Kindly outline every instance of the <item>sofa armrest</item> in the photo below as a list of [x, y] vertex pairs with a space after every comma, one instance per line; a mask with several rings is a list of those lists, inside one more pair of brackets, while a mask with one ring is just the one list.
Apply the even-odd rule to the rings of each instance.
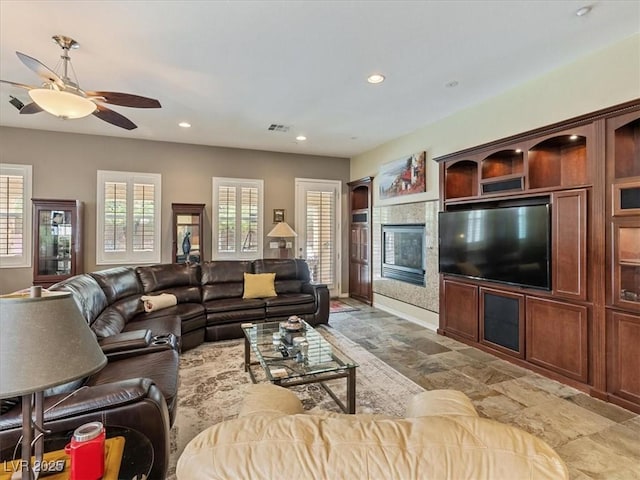
[[99, 344], [103, 352], [106, 356], [111, 353], [124, 351], [142, 348], [148, 346], [151, 342], [151, 331], [147, 329], [148, 330], [137, 330], [124, 332], [100, 339]]
[[478, 414], [470, 399], [462, 392], [454, 390], [442, 389], [444, 390], [433, 390], [420, 393], [412, 397], [407, 406], [405, 416], [408, 418], [413, 418], [429, 416], [450, 415], [456, 415], [478, 417]]
[[[153, 446], [154, 462], [150, 479], [165, 479], [169, 456], [169, 433], [170, 427], [168, 410], [163, 396], [158, 387], [148, 378], [134, 378], [96, 386], [82, 387], [55, 407], [51, 407], [66, 397], [62, 394], [45, 398], [45, 428], [54, 433], [67, 433], [88, 422], [101, 421], [107, 429], [110, 426], [121, 426], [135, 430], [147, 437]], [[21, 406], [19, 405], [0, 416], [0, 451], [15, 446], [22, 432]]]
[[329, 316], [330, 296], [328, 288], [326, 284], [316, 283], [302, 283], [302, 292], [314, 295], [316, 304], [316, 311], [314, 315], [314, 320], [313, 325], [322, 324], [320, 323], [328, 324]]

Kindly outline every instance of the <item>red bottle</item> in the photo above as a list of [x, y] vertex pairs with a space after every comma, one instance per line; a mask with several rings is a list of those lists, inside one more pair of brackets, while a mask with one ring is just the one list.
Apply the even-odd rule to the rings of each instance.
[[105, 431], [102, 422], [91, 422], [78, 427], [74, 432], [73, 436], [70, 443], [66, 445], [65, 451], [70, 457], [71, 465], [70, 480], [98, 480], [104, 475], [105, 453]]

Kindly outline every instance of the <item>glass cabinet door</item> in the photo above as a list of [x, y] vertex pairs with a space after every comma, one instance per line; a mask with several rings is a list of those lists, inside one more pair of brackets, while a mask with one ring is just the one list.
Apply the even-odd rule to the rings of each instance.
[[173, 233], [172, 256], [174, 263], [201, 263], [203, 256], [203, 228], [204, 204], [184, 204], [172, 203], [173, 219]]
[[80, 232], [80, 225], [82, 209], [80, 202], [63, 200], [37, 200], [33, 199], [34, 211], [34, 285], [39, 285], [47, 287], [68, 277], [81, 273], [82, 269], [78, 263], [82, 262]]

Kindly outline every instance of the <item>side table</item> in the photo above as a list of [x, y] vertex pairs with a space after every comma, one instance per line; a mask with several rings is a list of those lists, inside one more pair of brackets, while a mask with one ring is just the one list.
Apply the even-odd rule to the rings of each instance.
[[[126, 427], [106, 425], [106, 439], [118, 437], [124, 437], [124, 445], [118, 473], [111, 471], [111, 466], [106, 466], [105, 478], [123, 480], [143, 480], [148, 478], [154, 461], [154, 454], [152, 445], [149, 439], [138, 431]], [[20, 458], [14, 458], [13, 447], [0, 451], [0, 480], [10, 480], [13, 471], [20, 468]], [[73, 430], [65, 432], [60, 432], [45, 436], [44, 448], [46, 459], [47, 452], [61, 451], [69, 443], [73, 434]], [[67, 466], [63, 472], [46, 476], [46, 480], [68, 480], [70, 471]], [[68, 463], [69, 455], [63, 454]], [[19, 447], [16, 453], [20, 454]]]

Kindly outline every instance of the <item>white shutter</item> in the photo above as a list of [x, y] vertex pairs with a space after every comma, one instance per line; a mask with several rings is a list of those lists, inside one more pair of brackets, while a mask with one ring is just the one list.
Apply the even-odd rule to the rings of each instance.
[[218, 193], [218, 213], [217, 217], [218, 223], [218, 246], [217, 250], [220, 252], [232, 253], [236, 251], [236, 188], [232, 186], [220, 185]]
[[258, 189], [255, 187], [243, 187], [241, 190], [241, 215], [240, 219], [241, 229], [242, 243], [240, 251], [254, 253], [258, 251]]
[[98, 171], [98, 188], [97, 209], [99, 213], [96, 223], [97, 264], [112, 264], [157, 263], [161, 261], [160, 225], [161, 187], [161, 174], [155, 174], [124, 172]]
[[17, 165], [1, 164], [0, 169], [0, 267], [25, 267], [30, 266], [31, 256], [30, 240], [31, 218], [29, 205], [31, 194], [31, 177], [32, 167], [28, 165]]
[[262, 257], [262, 220], [263, 180], [258, 180], [213, 177], [213, 210], [216, 214], [213, 220], [213, 259], [254, 259]]
[[135, 252], [148, 252], [153, 251], [155, 243], [156, 232], [155, 217], [155, 186], [152, 184], [134, 183], [133, 188], [133, 227], [132, 240], [133, 244], [132, 249]]
[[103, 250], [106, 252], [126, 252], [126, 235], [127, 213], [127, 184], [122, 182], [105, 182], [104, 187], [104, 205], [103, 216], [104, 220], [103, 231]]
[[306, 190], [306, 258], [315, 282], [333, 285], [335, 280], [335, 239], [336, 235], [335, 228], [335, 194], [331, 191], [320, 191]]

